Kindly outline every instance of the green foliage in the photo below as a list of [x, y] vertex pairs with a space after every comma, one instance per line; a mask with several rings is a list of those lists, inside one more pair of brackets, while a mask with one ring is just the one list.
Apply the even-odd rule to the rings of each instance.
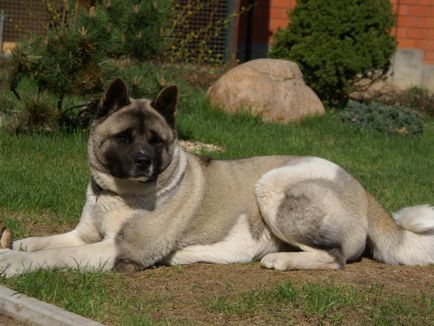
[[360, 128], [371, 128], [382, 132], [403, 134], [404, 135], [416, 135], [422, 133], [423, 129], [423, 121], [419, 113], [392, 106], [377, 103], [373, 102], [368, 104], [350, 101], [347, 107], [341, 114], [343, 121]]
[[[44, 108], [44, 114], [48, 112], [47, 105], [42, 105], [42, 99], [56, 97], [57, 122], [71, 121], [64, 112], [70, 113], [69, 108], [65, 108], [65, 98], [69, 97], [68, 104], [81, 105], [91, 102], [102, 93], [104, 87], [111, 79], [122, 74], [115, 60], [151, 60], [160, 55], [166, 46], [164, 33], [171, 10], [169, 5], [172, 0], [161, 0], [157, 2], [132, 0], [112, 0], [110, 1], [97, 1], [95, 6], [89, 9], [77, 7], [71, 2], [66, 1], [61, 11], [57, 10], [50, 1], [47, 1], [47, 9], [51, 16], [46, 35], [29, 37], [18, 44], [12, 53], [10, 61], [9, 87], [17, 99], [16, 108], [28, 107], [28, 98], [33, 97], [36, 88], [36, 94], [33, 100], [34, 106], [33, 113], [37, 114], [35, 110]], [[34, 121], [39, 123], [40, 119], [29, 119], [25, 121], [16, 115], [19, 126], [15, 129], [29, 129]], [[23, 83], [31, 83], [30, 87], [21, 87]]]
[[160, 66], [146, 63], [129, 64], [128, 62], [123, 63], [119, 62], [116, 62], [118, 69], [117, 76], [122, 78], [128, 86], [129, 95], [134, 98], [151, 98], [157, 94], [161, 86], [164, 86], [165, 82], [162, 71], [165, 69]]
[[304, 75], [305, 80], [328, 106], [344, 106], [357, 81], [364, 78], [373, 79], [382, 78], [388, 71], [390, 64], [390, 59], [396, 48], [396, 43], [390, 33], [394, 23], [394, 18], [391, 4], [389, 0], [338, 0], [334, 1], [318, 0], [298, 0], [295, 8], [290, 14], [290, 21], [287, 28], [278, 30], [275, 34], [269, 57], [289, 59], [298, 63]]
[[[51, 92], [59, 99], [58, 107], [61, 108], [63, 96], [74, 94], [83, 95], [95, 92], [102, 88], [101, 73], [99, 65], [105, 58], [110, 41], [109, 37], [110, 31], [107, 15], [93, 13], [85, 10], [81, 10], [66, 23], [53, 15], [51, 22], [52, 27], [49, 28], [45, 37], [40, 36], [28, 38], [22, 42], [12, 51], [11, 64], [12, 68], [11, 75], [11, 89], [15, 90], [23, 78], [27, 78], [33, 81], [39, 90]], [[68, 7], [63, 10], [68, 11]]]
[[17, 129], [13, 132], [18, 132], [20, 128], [25, 130], [52, 131], [57, 129], [57, 122], [59, 118], [59, 112], [56, 108], [56, 99], [45, 92], [44, 92], [37, 95], [27, 96], [20, 101], [18, 109], [19, 113], [17, 117]]
[[[170, 10], [170, 5], [171, 1], [133, 1], [136, 3], [125, 10], [126, 13], [122, 20], [120, 28], [124, 37], [124, 53], [130, 57], [140, 60], [155, 58], [165, 50], [168, 40], [163, 34], [168, 26]], [[121, 1], [125, 3], [129, 1]]]
[[164, 51], [167, 45], [166, 31], [170, 25], [169, 23], [172, 12], [171, 6], [172, 0], [147, 1], [143, 0], [98, 0], [95, 5], [88, 13], [92, 16], [101, 17], [100, 19], [106, 19], [106, 23], [102, 22], [98, 25], [109, 33], [104, 36], [110, 43], [107, 49], [109, 57], [126, 57], [138, 60], [147, 60], [156, 58]]
[[[85, 128], [90, 120], [98, 99], [102, 94], [105, 86], [116, 77], [122, 77], [128, 85], [132, 97], [149, 97], [155, 95], [159, 88], [167, 83], [159, 70], [166, 60], [170, 62], [222, 63], [223, 57], [217, 54], [211, 46], [213, 38], [220, 36], [233, 18], [250, 9], [243, 6], [239, 13], [233, 13], [228, 17], [213, 19], [217, 14], [215, 0], [208, 2], [193, 0], [181, 4], [173, 0], [148, 1], [142, 0], [97, 0], [94, 7], [88, 8], [76, 6], [74, 1], [64, 0], [62, 10], [57, 9], [54, 0], [47, 0], [46, 5], [51, 16], [46, 35], [29, 37], [18, 44], [8, 62], [10, 72], [8, 82], [4, 82], [6, 74], [0, 75], [0, 89], [9, 88], [16, 98], [11, 100], [6, 91], [0, 95], [0, 114], [8, 116], [2, 121], [13, 131], [41, 129], [39, 123], [32, 128], [31, 122], [41, 119], [25, 119], [26, 115], [19, 112], [23, 107], [28, 107], [29, 99], [55, 99], [54, 107], [59, 111], [52, 116], [50, 129], [43, 124], [43, 130], [56, 129], [56, 123], [67, 128]], [[206, 22], [198, 28], [193, 18], [204, 11], [210, 11]], [[39, 101], [34, 109], [41, 106]], [[150, 67], [149, 62], [153, 62], [154, 67]]]

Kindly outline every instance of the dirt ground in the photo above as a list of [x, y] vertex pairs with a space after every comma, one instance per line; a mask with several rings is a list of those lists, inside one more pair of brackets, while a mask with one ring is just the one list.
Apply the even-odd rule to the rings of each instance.
[[[381, 289], [382, 293], [389, 295], [418, 296], [423, 294], [434, 301], [434, 266], [415, 267], [411, 266], [392, 266], [377, 262], [366, 257], [361, 260], [347, 265], [344, 270], [322, 271], [292, 271], [282, 272], [260, 268], [259, 263], [219, 265], [209, 264], [198, 264], [168, 267], [162, 266], [140, 272], [126, 273], [123, 290], [130, 297], [145, 298], [147, 302], [155, 308], [145, 307], [145, 313], [152, 321], [163, 324], [184, 325], [265, 325], [269, 324], [261, 313], [243, 314], [218, 313], [210, 311], [209, 305], [219, 297], [230, 298], [235, 298], [247, 292], [252, 291], [272, 289], [276, 285], [285, 281], [289, 281], [297, 287], [307, 283], [323, 284], [328, 283], [339, 285], [349, 285], [359, 288], [367, 288], [374, 286]], [[13, 326], [29, 325], [17, 322], [11, 318], [0, 314], [0, 325]], [[296, 320], [296, 325], [323, 324], [316, 322], [308, 322], [304, 319]], [[101, 322], [107, 325], [117, 324], [109, 317]], [[434, 325], [434, 314], [431, 323], [423, 325]], [[144, 309], [139, 307], [142, 315]], [[342, 323], [345, 325], [358, 323]], [[410, 321], [409, 325], [416, 325]]]
[[132, 295], [145, 295], [150, 298], [154, 297], [164, 307], [149, 316], [154, 320], [161, 321], [170, 320], [181, 323], [194, 321], [195, 324], [245, 325], [262, 324], [266, 322], [255, 314], [247, 318], [243, 315], [211, 314], [204, 303], [214, 298], [240, 295], [249, 291], [264, 289], [269, 289], [281, 282], [290, 280], [295, 287], [308, 282], [318, 283], [331, 282], [338, 285], [352, 285], [356, 287], [370, 286], [375, 285], [380, 287], [384, 293], [400, 295], [425, 294], [429, 297], [434, 298], [434, 266], [425, 267], [391, 266], [376, 262], [364, 257], [360, 262], [349, 264], [344, 270], [332, 271], [297, 271], [281, 272], [260, 268], [259, 263], [222, 265], [200, 264], [189, 265], [180, 267], [161, 267], [127, 275], [128, 283], [126, 291]]

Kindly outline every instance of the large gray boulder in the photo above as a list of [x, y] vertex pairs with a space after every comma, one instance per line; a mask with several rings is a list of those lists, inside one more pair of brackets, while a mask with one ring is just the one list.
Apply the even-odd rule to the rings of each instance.
[[215, 82], [208, 90], [207, 94], [211, 102], [230, 113], [246, 110], [261, 117], [263, 121], [285, 123], [299, 120], [307, 116], [320, 115], [325, 113], [324, 107], [317, 96], [304, 82], [302, 74], [296, 63], [290, 61], [278, 59], [257, 59], [242, 64], [228, 71]]

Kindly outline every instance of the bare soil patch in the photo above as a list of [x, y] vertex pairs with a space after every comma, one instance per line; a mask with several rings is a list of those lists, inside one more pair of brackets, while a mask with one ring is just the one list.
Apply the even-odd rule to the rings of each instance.
[[198, 264], [179, 267], [161, 267], [137, 273], [127, 274], [125, 288], [130, 295], [139, 297], [144, 295], [155, 302], [156, 309], [149, 317], [156, 321], [170, 320], [178, 323], [211, 324], [237, 325], [264, 324], [269, 316], [265, 316], [255, 313], [248, 316], [241, 315], [220, 314], [213, 312], [209, 309], [210, 303], [221, 297], [233, 298], [246, 292], [272, 288], [278, 284], [289, 280], [296, 286], [301, 286], [306, 283], [314, 283], [321, 284], [329, 282], [339, 285], [348, 285], [356, 287], [379, 287], [384, 294], [400, 295], [425, 294], [429, 297], [434, 298], [434, 266], [423, 267], [390, 266], [364, 258], [359, 262], [348, 264], [344, 270], [332, 271], [297, 271], [281, 272], [260, 268], [259, 263], [222, 265]]

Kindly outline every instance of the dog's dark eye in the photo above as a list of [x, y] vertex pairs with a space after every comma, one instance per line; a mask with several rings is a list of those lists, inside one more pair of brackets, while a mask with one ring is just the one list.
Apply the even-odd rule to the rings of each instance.
[[128, 144], [132, 143], [133, 139], [131, 132], [128, 130], [121, 132], [115, 135], [114, 137], [119, 141], [123, 143]]
[[160, 145], [164, 143], [164, 140], [156, 133], [154, 132], [153, 131], [150, 139], [149, 142], [152, 145]]

